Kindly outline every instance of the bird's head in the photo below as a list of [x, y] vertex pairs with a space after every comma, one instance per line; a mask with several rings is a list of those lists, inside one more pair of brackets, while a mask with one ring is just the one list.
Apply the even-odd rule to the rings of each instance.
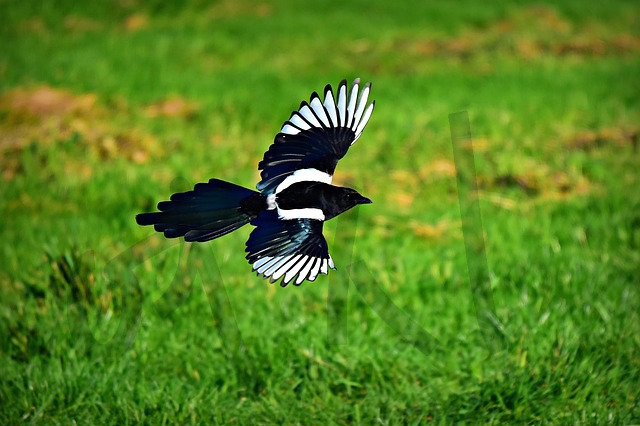
[[355, 190], [350, 188], [345, 188], [345, 198], [348, 203], [349, 207], [352, 207], [359, 204], [370, 204], [373, 202], [369, 198], [365, 197], [360, 194]]
[[372, 202], [369, 198], [365, 197], [360, 194], [355, 190], [350, 188], [342, 188], [343, 192], [342, 196], [338, 201], [339, 208], [339, 212], [343, 212], [348, 210], [360, 204], [371, 204]]
[[368, 198], [363, 196], [356, 191], [350, 188], [340, 187], [333, 187], [332, 193], [329, 197], [327, 204], [323, 209], [326, 221], [354, 207], [359, 204], [369, 204], [373, 202]]

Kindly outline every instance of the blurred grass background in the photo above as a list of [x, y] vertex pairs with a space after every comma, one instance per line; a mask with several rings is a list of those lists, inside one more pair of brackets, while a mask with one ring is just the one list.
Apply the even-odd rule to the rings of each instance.
[[[237, 0], [176, 2], [124, 0], [89, 2], [23, 2], [0, 0], [0, 289], [0, 421], [4, 423], [291, 423], [494, 423], [628, 424], [639, 422], [640, 342], [640, 208], [638, 138], [640, 111], [640, 9], [635, 2], [434, 2]], [[357, 76], [372, 82], [377, 108], [364, 134], [337, 168], [336, 181], [356, 188], [375, 202], [324, 227], [338, 270], [312, 284], [281, 289], [255, 277], [243, 257], [248, 228], [203, 246], [168, 241], [135, 224], [134, 216], [175, 192], [215, 176], [252, 188], [258, 180], [257, 164], [286, 117], [313, 91]], [[469, 112], [500, 345], [489, 347], [480, 332], [467, 276], [448, 115], [461, 109]], [[330, 284], [340, 304], [347, 328], [332, 328], [327, 302]], [[341, 231], [355, 229], [355, 267], [348, 285], [349, 247]]]

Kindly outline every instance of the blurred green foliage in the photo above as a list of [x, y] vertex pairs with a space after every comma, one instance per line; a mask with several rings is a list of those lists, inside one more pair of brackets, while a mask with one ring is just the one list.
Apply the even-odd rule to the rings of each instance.
[[[640, 210], [638, 138], [640, 111], [640, 9], [635, 2], [416, 2], [167, 1], [27, 2], [0, 0], [0, 289], [0, 421], [4, 423], [241, 423], [339, 424], [352, 423], [633, 423], [639, 421], [640, 343]], [[376, 110], [365, 132], [338, 167], [336, 182], [355, 187], [375, 203], [326, 224], [326, 233], [338, 270], [312, 284], [282, 289], [255, 277], [243, 257], [248, 228], [202, 246], [167, 240], [135, 225], [134, 216], [174, 193], [213, 176], [251, 187], [259, 180], [256, 166], [281, 124], [310, 92], [355, 76], [372, 81]], [[448, 114], [469, 111], [491, 282], [502, 347], [488, 348], [480, 331], [467, 276]], [[356, 232], [350, 285], [347, 230]], [[346, 310], [332, 312], [330, 291]], [[332, 329], [332, 314], [345, 320]]]

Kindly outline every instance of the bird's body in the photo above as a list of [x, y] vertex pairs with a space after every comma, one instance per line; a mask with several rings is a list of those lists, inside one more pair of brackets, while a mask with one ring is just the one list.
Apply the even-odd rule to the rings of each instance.
[[256, 227], [247, 241], [247, 258], [255, 271], [274, 282], [282, 278], [281, 285], [285, 286], [295, 278], [295, 284], [299, 285], [305, 280], [313, 281], [320, 274], [328, 274], [328, 268], [335, 268], [322, 232], [323, 223], [358, 204], [364, 204], [372, 202], [352, 189], [331, 185], [332, 177], [337, 163], [361, 134], [372, 113], [375, 102], [366, 105], [371, 84], [365, 85], [359, 97], [360, 81], [356, 79], [348, 93], [344, 79], [339, 85], [336, 99], [330, 85], [325, 86], [324, 103], [314, 91], [309, 102], [303, 102], [285, 123], [259, 165], [262, 179], [255, 191], [217, 179], [197, 184], [192, 191], [172, 195], [171, 200], [158, 203], [159, 212], [139, 214], [136, 219], [140, 225], [151, 225], [168, 238], [183, 237], [187, 241], [206, 241], [217, 238], [250, 223]]

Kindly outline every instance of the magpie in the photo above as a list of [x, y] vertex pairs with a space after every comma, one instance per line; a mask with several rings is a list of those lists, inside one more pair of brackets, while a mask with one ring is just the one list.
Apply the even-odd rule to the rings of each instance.
[[246, 243], [246, 258], [258, 275], [274, 283], [281, 279], [280, 284], [283, 288], [295, 279], [294, 285], [300, 285], [305, 280], [314, 281], [319, 274], [328, 274], [328, 268], [335, 269], [323, 232], [323, 223], [359, 204], [367, 204], [373, 202], [353, 189], [331, 185], [332, 177], [338, 162], [361, 135], [374, 110], [375, 100], [367, 104], [372, 83], [361, 86], [360, 79], [355, 79], [349, 89], [346, 80], [339, 82], [336, 98], [331, 85], [325, 85], [323, 101], [317, 92], [313, 92], [309, 102], [303, 101], [284, 124], [258, 166], [262, 176], [256, 191], [218, 179], [211, 179], [206, 183], [197, 183], [192, 191], [173, 194], [168, 201], [158, 203], [158, 212], [137, 214], [136, 220], [139, 225], [152, 225], [167, 238], [183, 237], [186, 242], [204, 242], [223, 236], [247, 224], [255, 226]]

